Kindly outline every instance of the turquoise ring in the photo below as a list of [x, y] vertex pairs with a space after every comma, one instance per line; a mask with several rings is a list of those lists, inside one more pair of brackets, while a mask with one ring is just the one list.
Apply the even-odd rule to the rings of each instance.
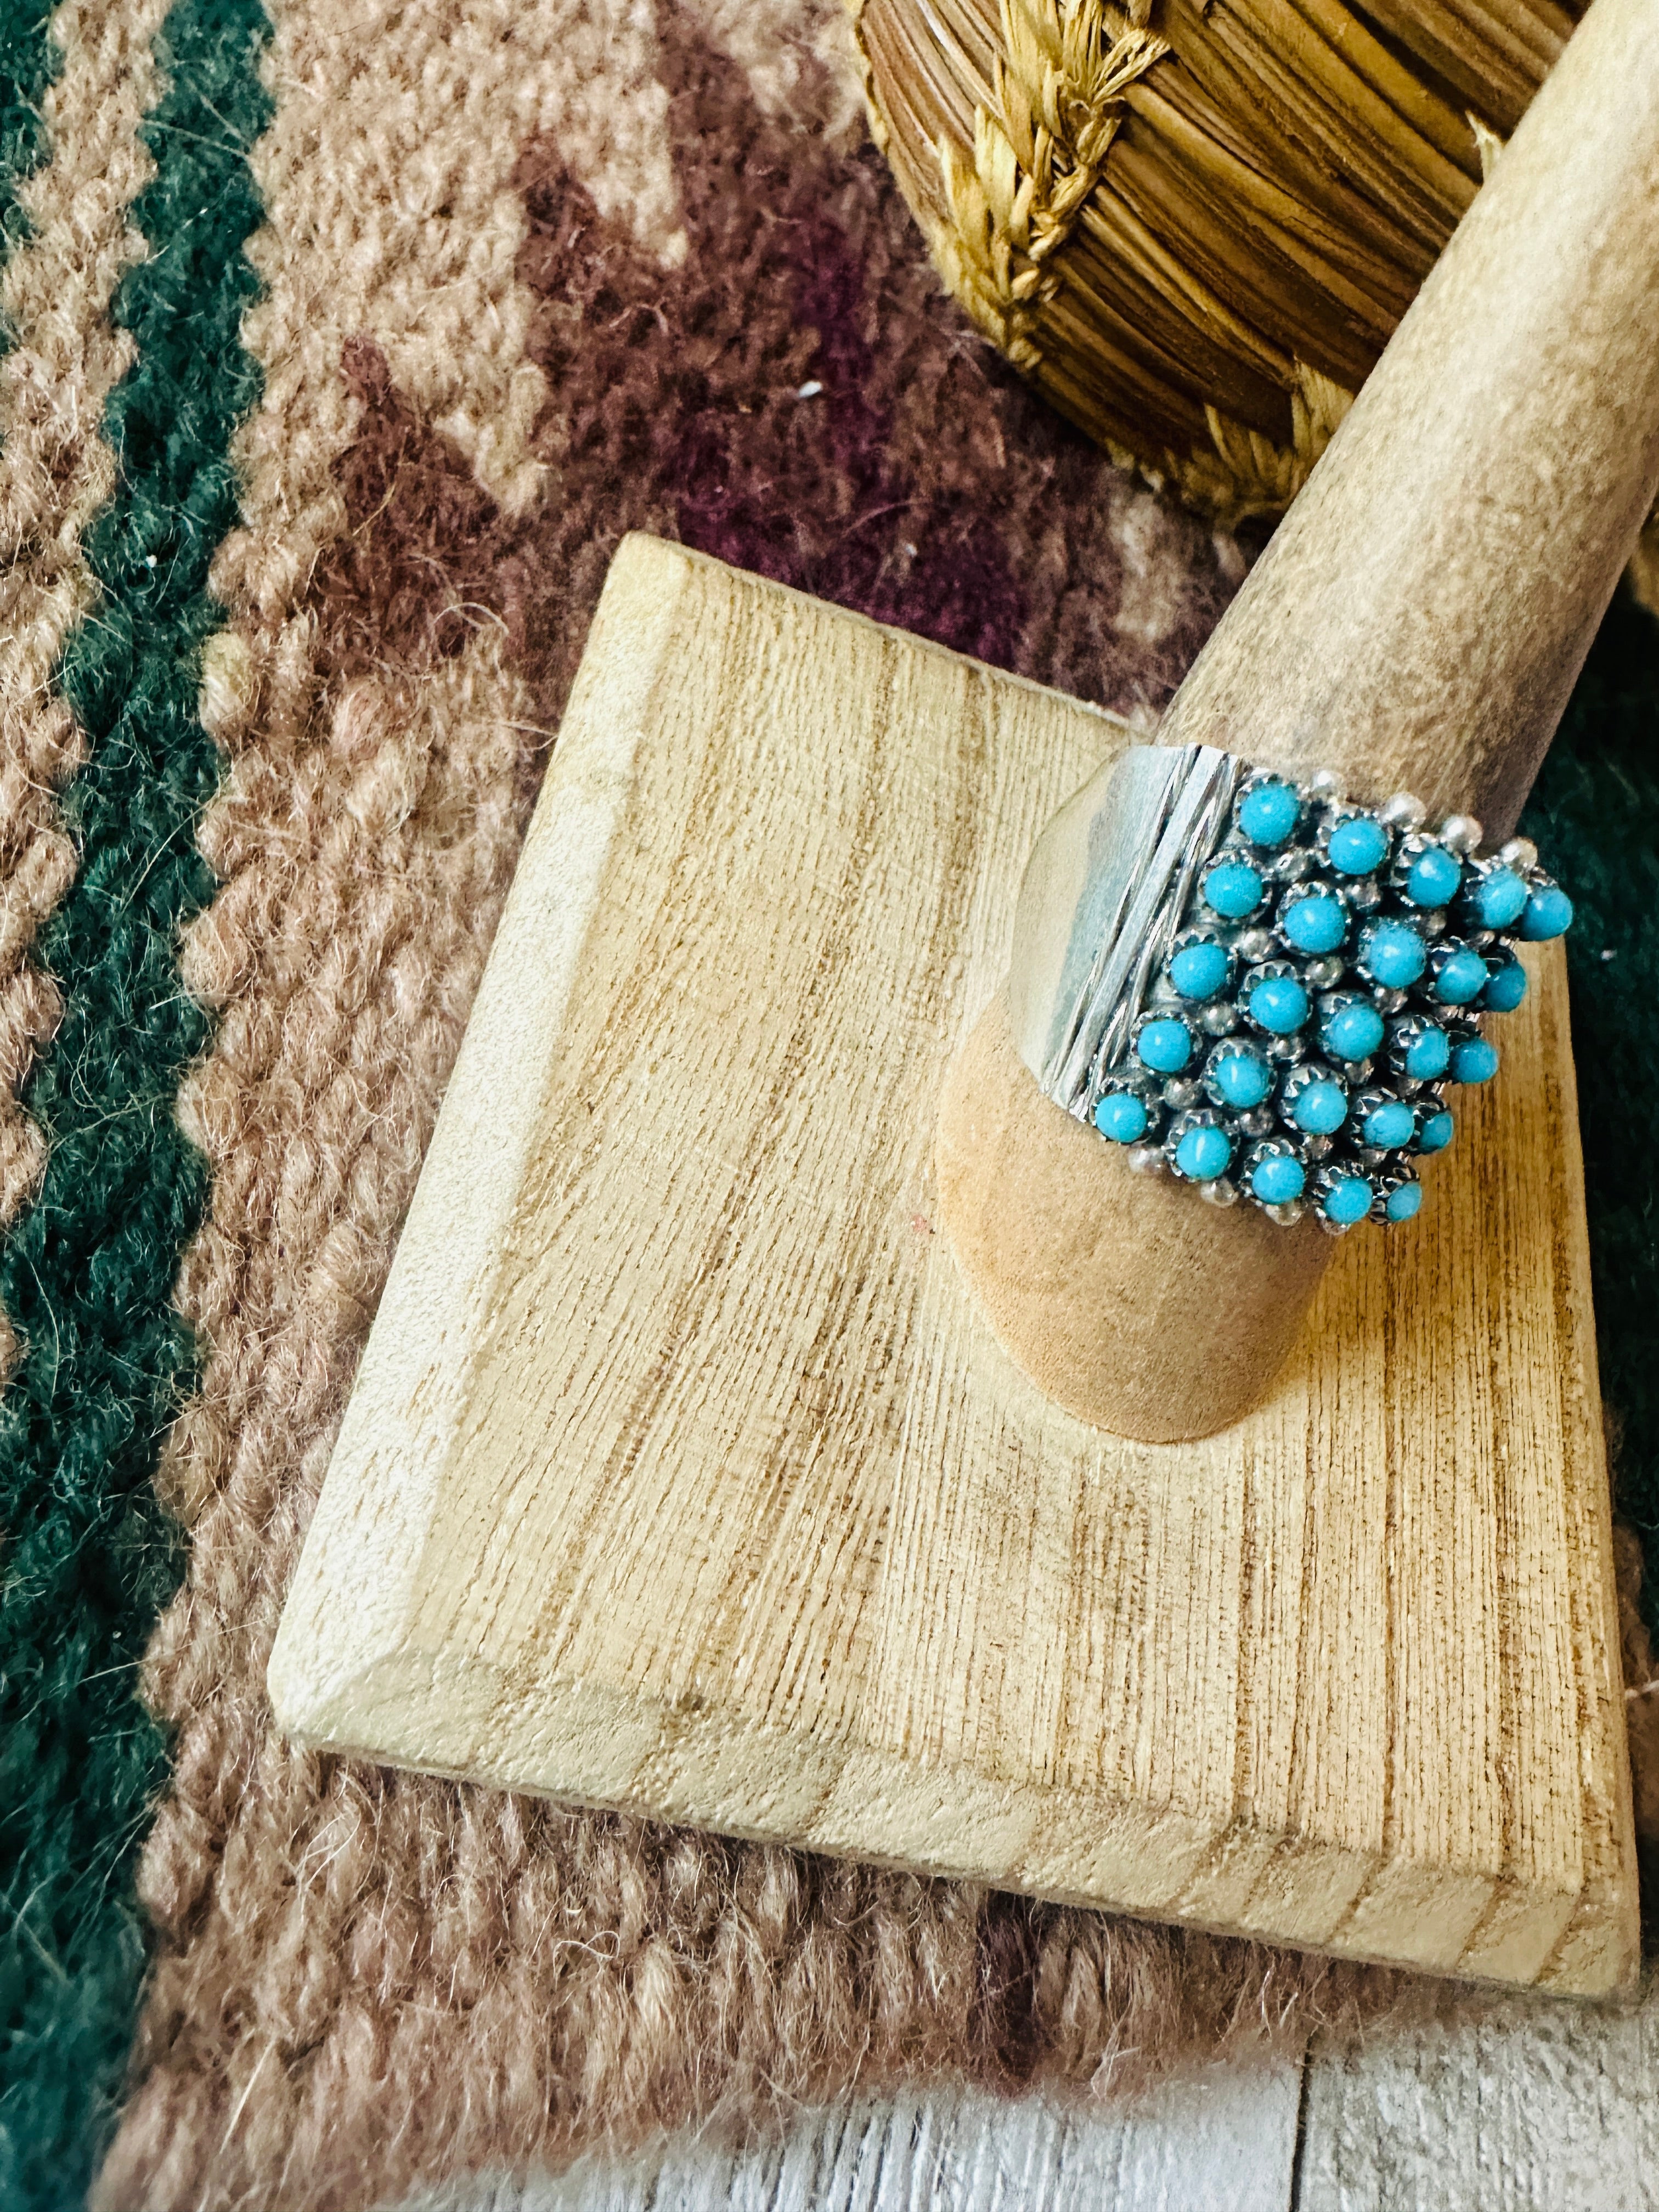
[[1018, 924], [1009, 1002], [1017, 1045], [1047, 1095], [1122, 1150], [1137, 1171], [1168, 1174], [1217, 1205], [1252, 1204], [1286, 1226], [1310, 1213], [1337, 1236], [1367, 1220], [1396, 1227], [1416, 1218], [1424, 1202], [1419, 1164], [1452, 1140], [1447, 1087], [1487, 1083], [1499, 1066], [1492, 1024], [1522, 1003], [1528, 978], [1518, 949], [1564, 933], [1572, 905], [1522, 836], [1483, 853], [1480, 823], [1462, 815], [1429, 827], [1425, 807], [1407, 793], [1373, 805], [1351, 799], [1329, 772], [1303, 779], [1206, 747], [1135, 747], [1058, 817], [1054, 849], [1029, 872]]

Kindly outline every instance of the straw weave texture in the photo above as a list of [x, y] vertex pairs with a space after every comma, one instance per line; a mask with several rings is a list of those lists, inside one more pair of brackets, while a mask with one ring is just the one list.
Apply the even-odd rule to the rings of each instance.
[[1587, 0], [848, 0], [871, 118], [947, 286], [994, 343], [1061, 410], [1115, 454], [1222, 520], [1279, 514], [1299, 489], [1587, 4]]

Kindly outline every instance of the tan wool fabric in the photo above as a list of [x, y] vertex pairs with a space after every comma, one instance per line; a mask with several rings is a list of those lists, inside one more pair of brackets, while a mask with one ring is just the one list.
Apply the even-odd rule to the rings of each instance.
[[266, 217], [250, 249], [266, 289], [243, 330], [264, 388], [237, 442], [245, 517], [216, 562], [226, 626], [206, 651], [202, 708], [227, 766], [200, 840], [222, 888], [189, 936], [185, 977], [218, 1021], [181, 1109], [213, 1171], [211, 1214], [185, 1261], [177, 1297], [204, 1346], [205, 1376], [164, 1450], [163, 1492], [191, 1530], [189, 1577], [155, 1638], [146, 1694], [174, 1736], [175, 1770], [141, 1868], [157, 1948], [125, 2117], [96, 2191], [105, 2212], [345, 2212], [477, 2169], [524, 2170], [695, 2120], [732, 2129], [777, 2124], [800, 2105], [937, 2075], [1109, 2093], [1162, 2066], [1274, 2039], [1389, 2000], [1390, 1984], [1310, 1960], [293, 1753], [273, 1729], [263, 1677], [282, 1601], [431, 1130], [605, 563], [623, 530], [644, 526], [1130, 712], [1162, 703], [1243, 573], [1239, 552], [1132, 485], [990, 358], [940, 293], [879, 158], [862, 138], [832, 7], [806, 0], [269, 0], [273, 123], [250, 157]]
[[[45, 1159], [40, 1133], [17, 1101], [34, 1053], [54, 1030], [61, 1007], [56, 984], [30, 961], [31, 947], [73, 878], [76, 850], [60, 820], [57, 795], [82, 763], [82, 738], [52, 679], [67, 638], [93, 605], [96, 590], [81, 554], [82, 535], [114, 489], [114, 460], [99, 430], [104, 400], [131, 361], [131, 338], [112, 326], [108, 310], [117, 281], [143, 249], [127, 217], [133, 199], [155, 171], [136, 129], [155, 95], [149, 46], [166, 6], [146, 0], [117, 11], [94, 0], [67, 0], [51, 24], [63, 64], [41, 101], [49, 158], [16, 195], [29, 232], [6, 264], [0, 302], [11, 344], [0, 356], [0, 1231], [9, 1225], [36, 1186]], [[9, 1364], [8, 1347], [0, 1346], [0, 1375]]]

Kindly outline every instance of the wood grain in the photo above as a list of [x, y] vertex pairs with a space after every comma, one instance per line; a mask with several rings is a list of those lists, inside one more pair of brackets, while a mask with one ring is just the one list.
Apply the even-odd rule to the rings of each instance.
[[1573, 2008], [1508, 2000], [1435, 2026], [1395, 2029], [1341, 2052], [1317, 2045], [1309, 2053], [1304, 2138], [1295, 2212], [1395, 2212], [1395, 2207], [1434, 2207], [1437, 2212], [1654, 2212], [1659, 2206], [1659, 1995], [1650, 1982], [1641, 2003], [1588, 2015]]
[[1331, 1255], [1331, 1242], [1310, 1212], [1288, 1230], [1249, 1204], [1194, 1212], [1193, 1189], [1130, 1171], [1123, 1152], [1047, 1099], [1016, 1049], [1004, 991], [976, 1024], [942, 1085], [936, 1152], [939, 1224], [1000, 1342], [1042, 1391], [1070, 1413], [1116, 1435], [1162, 1444], [1211, 1437], [1263, 1398], [1301, 1334], [1307, 1308]]
[[1211, 2071], [1172, 2085], [1127, 2112], [945, 2093], [808, 2113], [784, 2140], [733, 2150], [681, 2134], [654, 2155], [625, 2161], [592, 2156], [560, 2176], [487, 2177], [404, 2203], [396, 2212], [1288, 2212], [1297, 2129], [1300, 2067], [1290, 2061]]
[[[1595, 0], [1291, 510], [1173, 698], [1157, 733], [1159, 744], [1207, 744], [1302, 775], [1329, 768], [1358, 800], [1414, 792], [1437, 822], [1454, 811], [1477, 815], [1495, 847], [1513, 828], [1611, 594], [1659, 489], [1659, 352], [1649, 337], [1654, 270], [1659, 267], [1659, 0]], [[945, 1225], [1012, 1357], [1073, 1410], [1109, 1429], [1160, 1441], [1200, 1435], [1242, 1414], [1269, 1385], [1324, 1260], [1313, 1228], [1263, 1242], [1247, 1207], [1218, 1217], [1166, 1182], [1130, 1194], [1120, 1172], [1086, 1158], [1089, 1133], [1051, 1131], [1040, 1097], [1011, 1060], [1003, 1078], [979, 1067], [991, 1145], [981, 1155], [971, 1117], [954, 1113]], [[1201, 1328], [1212, 1283], [1226, 1293], [1246, 1282], [1227, 1365], [1169, 1375], [1164, 1346]], [[1027, 1264], [1030, 1247], [1093, 1251], [1091, 1283], [1057, 1263], [1041, 1275]], [[1016, 1180], [1002, 1171], [1010, 1156], [1028, 1163]]]
[[1303, 773], [1333, 767], [1358, 799], [1413, 790], [1432, 813], [1474, 812], [1495, 843], [1512, 830], [1607, 603], [1659, 491], [1659, 354], [1649, 339], [1654, 271], [1659, 265], [1659, 0], [1594, 0], [1293, 507], [1176, 694], [1158, 733], [1161, 744], [1206, 743]]
[[1564, 967], [1547, 947], [1500, 1079], [1474, 1103], [1414, 1234], [1346, 1239], [1279, 1385], [1252, 1419], [1197, 1447], [1151, 1448], [1103, 1437], [1047, 1401], [999, 1350], [933, 1226], [932, 1130], [943, 1071], [1000, 975], [1024, 855], [1041, 823], [1128, 733], [1103, 714], [675, 549], [634, 538], [619, 551], [283, 1620], [269, 1678], [278, 1718], [301, 1740], [549, 1794], [1351, 1954], [1583, 1992], [1621, 1984], [1635, 1959], [1635, 1879]]

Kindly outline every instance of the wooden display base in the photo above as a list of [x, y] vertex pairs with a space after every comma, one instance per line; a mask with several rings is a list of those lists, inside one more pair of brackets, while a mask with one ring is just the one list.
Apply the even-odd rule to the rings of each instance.
[[278, 1719], [302, 1741], [556, 1796], [1352, 1955], [1584, 1993], [1623, 1984], [1637, 1958], [1636, 1880], [1565, 969], [1558, 945], [1542, 949], [1497, 1084], [1468, 1098], [1416, 1230], [1345, 1241], [1291, 1365], [1258, 1413], [1202, 1444], [1121, 1443], [1048, 1404], [998, 1349], [933, 1227], [933, 1123], [945, 1066], [999, 983], [1024, 860], [1048, 816], [1129, 732], [1115, 718], [678, 549], [634, 537], [619, 550], [285, 1614], [269, 1676]]

